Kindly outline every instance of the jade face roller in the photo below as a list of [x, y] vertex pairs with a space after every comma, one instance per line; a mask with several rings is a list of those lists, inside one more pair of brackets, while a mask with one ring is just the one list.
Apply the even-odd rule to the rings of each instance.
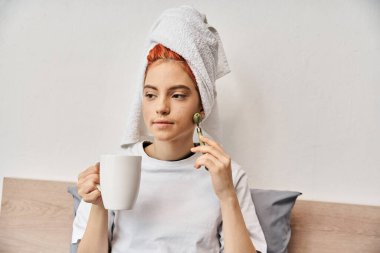
[[[201, 128], [200, 129], [199, 125], [202, 120], [202, 118], [200, 114], [201, 113], [195, 113], [193, 117], [193, 121], [197, 126], [196, 130], [198, 135], [198, 139], [199, 139], [200, 145], [205, 145], [205, 144], [200, 138], [202, 136], [203, 136]], [[205, 168], [207, 171], [209, 170], [205, 167]]]
[[205, 143], [199, 138], [202, 136], [203, 136], [201, 128], [200, 129], [199, 125], [202, 120], [202, 118], [200, 114], [201, 113], [195, 113], [193, 117], [193, 121], [197, 126], [196, 130], [198, 135], [199, 141], [201, 145], [205, 145]]

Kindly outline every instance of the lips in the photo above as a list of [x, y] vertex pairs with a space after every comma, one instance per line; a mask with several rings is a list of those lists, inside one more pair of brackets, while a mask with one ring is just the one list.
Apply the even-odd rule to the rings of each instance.
[[153, 124], [173, 124], [173, 122], [161, 120], [156, 120], [158, 121], [154, 121]]

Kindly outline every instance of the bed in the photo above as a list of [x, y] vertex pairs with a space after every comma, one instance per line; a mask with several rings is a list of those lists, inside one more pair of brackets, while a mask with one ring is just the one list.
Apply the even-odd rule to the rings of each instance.
[[[12, 178], [3, 178], [3, 192], [0, 217], [0, 252], [13, 253], [35, 252], [44, 253], [66, 253], [70, 252], [70, 244], [73, 216], [73, 199], [67, 190], [69, 186], [74, 186], [74, 183], [43, 180]], [[292, 233], [289, 244], [289, 253], [332, 253], [343, 252], [348, 253], [353, 252], [380, 253], [380, 207], [360, 205], [332, 203], [303, 200], [299, 198], [292, 209], [290, 221]]]

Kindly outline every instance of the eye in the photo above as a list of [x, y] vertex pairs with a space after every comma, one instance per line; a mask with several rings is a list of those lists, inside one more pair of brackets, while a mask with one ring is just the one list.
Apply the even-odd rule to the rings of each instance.
[[150, 93], [146, 93], [145, 96], [146, 98], [151, 99], [156, 95]]
[[183, 94], [174, 94], [173, 97], [181, 99], [185, 99], [187, 96]]

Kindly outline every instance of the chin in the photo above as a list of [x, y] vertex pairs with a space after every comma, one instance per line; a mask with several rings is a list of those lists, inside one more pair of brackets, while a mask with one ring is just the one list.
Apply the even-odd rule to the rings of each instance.
[[162, 141], [168, 141], [172, 140], [176, 138], [176, 135], [166, 133], [162, 133], [152, 132], [153, 135], [155, 140]]
[[174, 135], [163, 135], [157, 134], [159, 135], [155, 135], [154, 138], [155, 140], [163, 142], [171, 142], [175, 143], [178, 142], [183, 144], [187, 143], [188, 140], [193, 140], [193, 135], [189, 136], [184, 136], [178, 135], [172, 136]]

